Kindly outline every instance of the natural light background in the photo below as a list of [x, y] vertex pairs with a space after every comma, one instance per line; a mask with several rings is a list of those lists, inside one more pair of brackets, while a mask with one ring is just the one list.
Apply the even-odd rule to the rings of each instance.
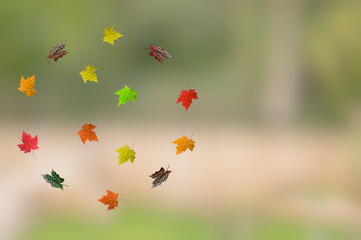
[[[361, 1], [284, 0], [198, 0], [68, 1], [0, 1], [0, 37], [0, 239], [8, 240], [77, 239], [225, 239], [276, 240], [303, 239], [360, 239], [361, 219], [361, 101], [361, 30]], [[18, 146], [23, 130], [39, 137], [39, 148], [33, 155], [20, 152]], [[133, 164], [117, 165], [117, 148], [135, 143], [136, 158]], [[136, 102], [118, 106], [116, 92], [126, 84], [140, 93]], [[175, 145], [170, 143], [183, 135], [192, 135], [196, 145], [194, 151], [175, 155]], [[197, 89], [199, 99], [195, 100], [187, 112], [176, 102], [180, 91], [188, 88]], [[94, 124], [99, 141], [83, 144], [76, 133], [85, 122]], [[30, 100], [18, 90], [21, 76], [28, 77], [34, 74], [37, 93]], [[51, 188], [40, 175], [56, 170], [69, 186], [63, 190]], [[120, 194], [119, 207], [111, 211], [97, 201], [107, 189]], [[172, 171], [167, 182], [152, 190], [150, 174], [169, 165]], [[149, 44], [160, 45], [174, 57], [161, 64], [148, 55]], [[65, 40], [68, 54], [56, 62], [48, 63], [47, 55], [52, 47]], [[102, 42], [103, 29], [111, 25], [123, 35], [113, 46]], [[96, 66], [99, 83], [89, 82], [85, 85], [79, 74], [88, 64]]]

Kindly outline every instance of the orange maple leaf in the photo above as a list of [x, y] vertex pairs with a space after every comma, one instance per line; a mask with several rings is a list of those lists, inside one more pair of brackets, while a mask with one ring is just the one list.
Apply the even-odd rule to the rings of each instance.
[[104, 205], [108, 205], [108, 209], [106, 210], [115, 209], [113, 208], [118, 207], [118, 203], [117, 199], [118, 197], [118, 193], [115, 193], [111, 191], [107, 190], [107, 195], [103, 195], [103, 197], [97, 200], [100, 202], [104, 204]]
[[22, 75], [21, 78], [20, 87], [18, 88], [21, 92], [25, 92], [25, 95], [29, 98], [34, 95], [37, 91], [34, 89], [33, 88], [35, 85], [35, 75], [31, 76], [33, 77], [29, 77], [26, 79], [24, 79]]
[[77, 134], [80, 136], [82, 142], [85, 144], [86, 140], [93, 141], [98, 141], [98, 139], [95, 132], [93, 130], [96, 126], [94, 125], [85, 123], [82, 127], [82, 130], [79, 130]]
[[194, 147], [195, 147], [194, 143], [196, 142], [189, 138], [189, 139], [185, 136], [183, 134], [182, 138], [180, 138], [171, 143], [173, 143], [177, 144], [176, 149], [176, 155], [185, 151], [188, 149], [192, 151], [193, 151]]

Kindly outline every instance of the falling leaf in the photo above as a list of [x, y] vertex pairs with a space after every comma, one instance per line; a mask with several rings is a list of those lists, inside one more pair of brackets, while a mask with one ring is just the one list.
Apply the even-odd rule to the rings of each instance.
[[180, 138], [171, 143], [173, 143], [177, 144], [176, 149], [176, 155], [185, 151], [188, 149], [192, 151], [195, 146], [194, 143], [196, 142], [191, 139], [188, 139], [187, 137], [183, 135], [182, 138]]
[[38, 135], [32, 138], [30, 134], [27, 134], [24, 130], [22, 134], [22, 139], [20, 140], [24, 143], [16, 145], [21, 149], [19, 150], [24, 151], [24, 154], [30, 152], [31, 150], [35, 150], [39, 148], [38, 145]]
[[113, 31], [113, 26], [109, 27], [105, 29], [104, 30], [104, 35], [103, 42], [107, 42], [113, 45], [114, 45], [114, 40], [116, 40], [120, 37], [122, 36], [119, 32]]
[[195, 89], [190, 89], [189, 91], [183, 90], [181, 90], [181, 93], [176, 103], [177, 105], [180, 102], [182, 102], [182, 106], [184, 106], [186, 110], [187, 111], [190, 106], [192, 102], [192, 99], [198, 99], [197, 94], [197, 92], [195, 92]]
[[134, 103], [137, 98], [138, 91], [137, 93], [135, 90], [131, 90], [128, 86], [124, 85], [126, 86], [122, 89], [116, 92], [115, 94], [119, 95], [119, 106], [128, 102], [129, 102], [131, 99]]
[[47, 174], [46, 175], [42, 175], [46, 182], [50, 183], [52, 187], [57, 188], [59, 188], [63, 190], [63, 186], [68, 186], [64, 184], [63, 185], [64, 179], [59, 176], [54, 170], [52, 170], [51, 175]]
[[128, 161], [129, 159], [133, 164], [135, 157], [136, 159], [135, 154], [136, 154], [134, 150], [130, 149], [128, 145], [123, 146], [125, 147], [119, 148], [116, 152], [120, 153], [119, 154], [119, 160], [118, 165], [122, 164]]
[[100, 202], [104, 204], [104, 205], [108, 205], [108, 209], [106, 210], [110, 210], [113, 209], [118, 206], [118, 193], [115, 193], [111, 191], [107, 190], [107, 195], [103, 195], [103, 197], [97, 200]]
[[169, 166], [166, 171], [162, 166], [161, 169], [158, 171], [149, 176], [154, 179], [152, 183], [152, 188], [156, 187], [160, 185], [167, 180], [169, 175], [172, 171], [168, 170]]
[[29, 77], [25, 80], [22, 75], [21, 78], [20, 87], [18, 88], [21, 92], [25, 92], [25, 95], [29, 98], [34, 95], [37, 91], [32, 88], [35, 86], [35, 75], [33, 75], [33, 76], [29, 78]]
[[152, 56], [161, 63], [163, 63], [163, 58], [166, 59], [173, 57], [165, 50], [162, 47], [158, 46], [150, 45], [150, 49], [149, 48], [145, 48], [151, 50], [152, 51], [148, 54], [151, 56]]
[[96, 126], [94, 125], [85, 123], [82, 127], [82, 130], [79, 130], [77, 134], [79, 135], [84, 145], [86, 141], [86, 140], [91, 141], [98, 141], [98, 139], [95, 132], [93, 130]]
[[49, 58], [48, 64], [51, 60], [52, 58], [56, 63], [59, 57], [60, 58], [64, 56], [68, 53], [66, 50], [64, 50], [66, 42], [64, 41], [58, 44], [50, 50], [49, 55], [45, 58]]
[[98, 69], [93, 66], [87, 65], [89, 66], [85, 67], [85, 70], [81, 71], [80, 74], [81, 75], [84, 82], [85, 83], [88, 81], [86, 80], [98, 82], [97, 77], [95, 71]]

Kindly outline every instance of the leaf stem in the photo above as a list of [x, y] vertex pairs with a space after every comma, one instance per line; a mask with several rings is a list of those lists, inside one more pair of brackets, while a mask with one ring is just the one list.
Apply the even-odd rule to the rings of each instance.
[[194, 131], [189, 137], [189, 139], [194, 135]]
[[133, 142], [135, 143], [130, 147], [130, 149], [134, 148], [132, 147], [137, 143]]
[[31, 150], [31, 151], [33, 155], [35, 159], [36, 157], [33, 150]]

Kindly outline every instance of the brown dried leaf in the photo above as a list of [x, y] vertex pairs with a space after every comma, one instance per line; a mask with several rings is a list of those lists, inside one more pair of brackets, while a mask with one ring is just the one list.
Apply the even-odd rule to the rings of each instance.
[[167, 180], [169, 175], [172, 171], [168, 170], [169, 166], [166, 171], [162, 166], [161, 169], [158, 171], [149, 176], [154, 179], [152, 185], [153, 183], [152, 188], [156, 187], [160, 185]]

